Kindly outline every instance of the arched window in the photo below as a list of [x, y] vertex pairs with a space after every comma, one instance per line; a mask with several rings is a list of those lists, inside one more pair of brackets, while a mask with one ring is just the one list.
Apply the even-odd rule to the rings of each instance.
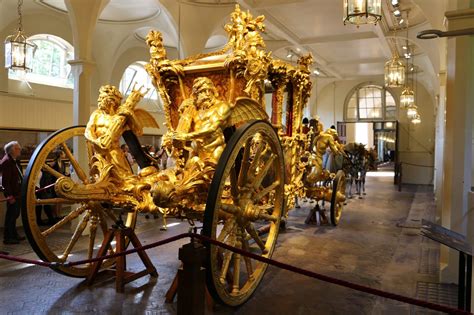
[[66, 41], [61, 38], [51, 35], [41, 34], [32, 36], [28, 39], [32, 42], [37, 45], [37, 47], [32, 64], [32, 71], [26, 74], [16, 71], [9, 70], [9, 78], [16, 80], [25, 80], [40, 84], [71, 88], [73, 87], [73, 77], [71, 73], [71, 66], [67, 63], [74, 58], [74, 54], [73, 47]]
[[119, 89], [122, 94], [125, 98], [132, 90], [135, 83], [137, 84], [136, 88], [142, 86], [146, 89], [149, 89], [149, 91], [141, 102], [143, 107], [150, 111], [155, 111], [162, 112], [163, 108], [162, 101], [152, 83], [151, 78], [146, 71], [144, 67], [146, 63], [141, 61], [138, 61], [128, 66], [124, 73], [120, 82]]
[[380, 86], [372, 85], [366, 85], [355, 89], [346, 102], [345, 121], [363, 121], [386, 120], [396, 120], [397, 116], [397, 109], [395, 101], [390, 92]]

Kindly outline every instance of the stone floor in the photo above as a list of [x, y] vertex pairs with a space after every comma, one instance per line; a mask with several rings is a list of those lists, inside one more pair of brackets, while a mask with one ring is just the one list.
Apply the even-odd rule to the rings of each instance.
[[[433, 242], [419, 236], [419, 226], [422, 218], [433, 220], [434, 208], [432, 186], [404, 186], [403, 192], [398, 192], [389, 173], [370, 173], [367, 184], [367, 195], [360, 199], [350, 199], [344, 210], [339, 227], [305, 225], [304, 220], [312, 204], [302, 202], [302, 208], [291, 211], [287, 230], [281, 233], [273, 258], [299, 267], [360, 284], [396, 293], [455, 306], [454, 285], [437, 285], [439, 246]], [[50, 269], [22, 264], [0, 261], [0, 314], [176, 314], [176, 304], [165, 304], [164, 297], [179, 265], [178, 248], [187, 241], [183, 240], [150, 250], [149, 254], [159, 273], [158, 281], [151, 281], [146, 277], [127, 285], [124, 294], [115, 293], [113, 281], [105, 280], [90, 287], [85, 286], [82, 279], [65, 277]], [[217, 305], [213, 311], [207, 310], [209, 314], [433, 314], [427, 310], [380, 298], [270, 267], [253, 297], [244, 305], [236, 309]], [[146, 244], [186, 231], [189, 227], [186, 222], [177, 221], [165, 232], [159, 230], [160, 221], [140, 216], [138, 231], [139, 238]], [[0, 247], [22, 257], [35, 258], [28, 244]], [[131, 256], [128, 266], [132, 269], [140, 268], [137, 257]]]

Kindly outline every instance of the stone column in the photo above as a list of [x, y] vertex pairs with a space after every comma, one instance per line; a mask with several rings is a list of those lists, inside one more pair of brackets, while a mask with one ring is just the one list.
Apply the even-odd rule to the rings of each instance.
[[[472, 133], [472, 120], [474, 99], [473, 90], [473, 48], [474, 39], [468, 36], [461, 36], [448, 39], [447, 50], [446, 114], [446, 125], [444, 147], [442, 197], [442, 226], [469, 237], [469, 223], [472, 216], [469, 212], [468, 196], [471, 188]], [[441, 268], [440, 281], [457, 283], [458, 256], [456, 251], [447, 249], [442, 245], [441, 258]], [[474, 27], [474, 9], [461, 10], [446, 12], [448, 23], [447, 27], [449, 31]], [[467, 238], [472, 244], [472, 239]]]
[[[103, 9], [110, 0], [64, 0], [68, 11], [73, 33], [73, 41], [76, 60], [70, 62], [73, 71], [74, 77], [73, 108], [73, 125], [85, 125], [88, 121], [90, 115], [91, 105], [91, 86], [93, 71], [95, 66], [93, 60], [92, 54], [93, 44], [93, 38], [97, 21]], [[74, 139], [73, 148], [74, 155], [83, 169], [88, 173], [88, 160], [87, 151], [84, 138], [79, 139]], [[77, 223], [73, 222], [70, 228], [74, 229]], [[88, 228], [82, 233], [87, 234]]]

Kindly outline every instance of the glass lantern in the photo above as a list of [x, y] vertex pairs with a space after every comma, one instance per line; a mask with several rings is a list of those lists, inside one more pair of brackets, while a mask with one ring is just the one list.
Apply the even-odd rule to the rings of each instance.
[[417, 106], [413, 104], [411, 105], [407, 108], [407, 114], [408, 118], [412, 119], [415, 118], [416, 115], [418, 115], [417, 108]]
[[361, 24], [372, 24], [376, 25], [381, 19], [382, 15], [381, 0], [344, 0], [344, 11], [343, 20], [344, 24], [348, 23], [354, 24], [358, 26]]
[[414, 124], [418, 124], [421, 123], [421, 118], [419, 114], [418, 113], [412, 118], [411, 122]]
[[397, 55], [394, 55], [393, 58], [386, 62], [385, 65], [384, 70], [385, 86], [394, 88], [403, 86], [405, 83], [405, 66]]
[[14, 70], [31, 71], [32, 69], [32, 63], [34, 54], [37, 47], [35, 44], [29, 42], [22, 32], [20, 30], [17, 34], [8, 36], [4, 42], [5, 46], [5, 68]]
[[410, 105], [414, 104], [414, 92], [411, 88], [407, 86], [402, 92], [400, 98], [400, 102], [402, 110], [403, 109], [407, 109]]

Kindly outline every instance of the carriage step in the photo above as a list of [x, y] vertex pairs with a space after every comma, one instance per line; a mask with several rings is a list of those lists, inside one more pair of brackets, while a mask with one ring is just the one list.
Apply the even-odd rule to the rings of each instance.
[[[138, 279], [147, 275], [157, 278], [158, 274], [150, 259], [145, 251], [139, 251], [137, 252], [145, 267], [145, 269], [139, 272], [132, 272], [126, 271], [126, 255], [117, 257], [115, 267], [116, 291], [123, 294], [125, 284]], [[116, 253], [120, 253], [126, 250], [126, 237], [128, 239], [134, 248], [138, 248], [142, 246], [134, 231], [130, 228], [113, 227], [108, 230], [96, 257], [101, 257], [105, 256], [108, 250], [112, 246], [111, 242], [115, 239], [116, 243]], [[87, 285], [92, 285], [98, 274], [103, 261], [94, 262], [91, 272], [87, 278]]]

